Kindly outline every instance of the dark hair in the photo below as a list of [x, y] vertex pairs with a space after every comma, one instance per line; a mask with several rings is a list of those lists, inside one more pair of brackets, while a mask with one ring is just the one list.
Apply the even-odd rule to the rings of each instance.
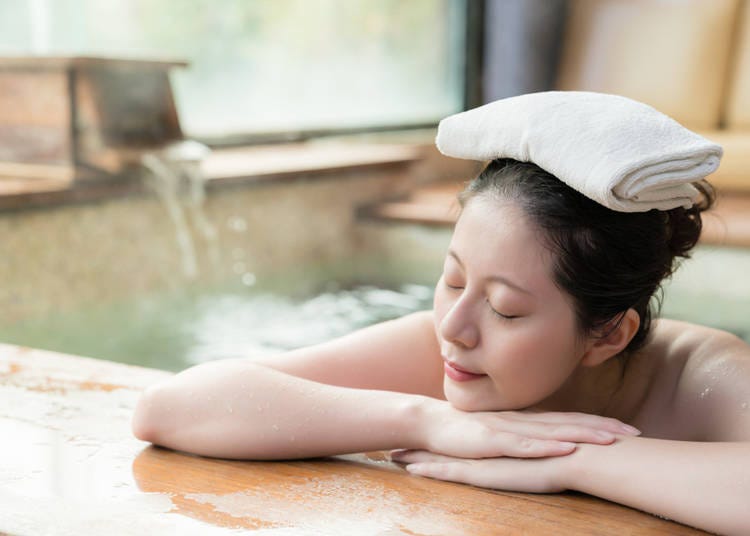
[[553, 277], [557, 286], [572, 298], [579, 328], [583, 334], [604, 337], [620, 323], [628, 309], [633, 308], [640, 317], [639, 329], [626, 348], [625, 353], [635, 351], [644, 344], [649, 333], [652, 316], [657, 315], [661, 306], [661, 282], [672, 274], [679, 265], [679, 258], [687, 258], [698, 240], [702, 227], [701, 212], [713, 205], [714, 193], [709, 184], [702, 181], [694, 184], [701, 194], [701, 199], [692, 207], [629, 213], [613, 211], [581, 194], [535, 164], [503, 159], [493, 161], [458, 195], [462, 206], [478, 195], [493, 195], [516, 202], [533, 224], [543, 231], [543, 240], [554, 256]]

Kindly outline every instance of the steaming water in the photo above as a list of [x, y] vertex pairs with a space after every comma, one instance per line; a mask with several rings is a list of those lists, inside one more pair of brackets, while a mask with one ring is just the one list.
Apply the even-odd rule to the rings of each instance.
[[10, 328], [0, 328], [0, 339], [4, 342], [176, 371], [200, 362], [220, 358], [275, 353], [328, 340], [368, 325], [431, 307], [432, 287], [407, 284], [393, 290], [364, 285], [341, 289], [329, 284], [328, 288], [303, 296], [291, 296], [242, 285], [201, 291], [154, 295], [125, 303], [67, 313], [27, 322]]
[[[231, 255], [236, 267], [236, 280], [221, 287], [180, 291], [134, 298], [130, 301], [77, 311], [68, 311], [18, 324], [0, 326], [0, 341], [175, 371], [210, 359], [272, 353], [316, 343], [345, 334], [363, 326], [431, 307], [432, 290], [430, 286], [410, 285], [382, 288], [352, 284], [350, 278], [339, 287], [329, 280], [335, 277], [324, 272], [313, 276], [306, 267], [300, 274], [279, 279], [272, 284], [247, 272], [243, 250], [236, 250]], [[703, 247], [679, 270], [674, 280], [666, 285], [663, 316], [719, 327], [735, 333], [750, 343], [750, 284], [746, 276], [750, 271], [750, 256], [747, 252]], [[245, 225], [238, 219], [233, 225]]]

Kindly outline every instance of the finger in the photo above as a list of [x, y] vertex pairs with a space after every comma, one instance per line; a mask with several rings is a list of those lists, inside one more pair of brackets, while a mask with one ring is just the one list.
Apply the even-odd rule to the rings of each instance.
[[469, 484], [473, 484], [477, 479], [468, 468], [468, 464], [459, 462], [435, 463], [426, 462], [424, 463], [412, 463], [404, 467], [408, 472], [415, 475], [449, 481]]
[[609, 431], [613, 433], [636, 435], [641, 433], [638, 429], [619, 420], [614, 418], [577, 412], [545, 412], [522, 411], [518, 412], [508, 412], [510, 417], [519, 420], [552, 424], [571, 424], [589, 427]]
[[579, 425], [563, 424], [555, 424], [539, 422], [530, 423], [528, 422], [516, 421], [509, 425], [508, 421], [503, 420], [502, 425], [503, 431], [508, 431], [518, 435], [539, 439], [554, 440], [564, 442], [603, 444], [609, 444], [615, 441], [616, 435], [611, 432]]
[[482, 457], [488, 457], [505, 456], [523, 458], [532, 458], [556, 456], [561, 456], [569, 454], [575, 450], [576, 444], [572, 442], [543, 439], [539, 439], [514, 433], [503, 432], [499, 432], [489, 437], [486, 443], [487, 451]]
[[583, 426], [608, 431], [617, 434], [640, 435], [640, 430], [617, 419], [584, 413], [574, 412], [547, 412], [525, 411], [506, 411], [498, 415], [518, 421], [535, 422], [551, 424], [567, 424]]
[[493, 458], [500, 457], [536, 458], [562, 456], [572, 453], [577, 447], [577, 443], [566, 441], [560, 441], [553, 439], [541, 439], [513, 433], [499, 431], [486, 434], [482, 437], [481, 444], [474, 447], [461, 448], [461, 444], [449, 449], [450, 454], [446, 456], [439, 451], [444, 450], [438, 447], [433, 450], [396, 450], [391, 452], [392, 460], [400, 462], [406, 459], [414, 462], [422, 460], [414, 457], [416, 453], [424, 452], [438, 456], [445, 456], [454, 461], [461, 459]]
[[448, 481], [457, 482], [482, 487], [523, 492], [542, 493], [559, 492], [564, 491], [565, 487], [558, 484], [549, 471], [540, 471], [540, 464], [547, 464], [553, 462], [541, 460], [523, 460], [508, 458], [496, 458], [498, 459], [457, 461], [445, 463], [414, 463], [406, 466], [406, 470], [411, 474]]

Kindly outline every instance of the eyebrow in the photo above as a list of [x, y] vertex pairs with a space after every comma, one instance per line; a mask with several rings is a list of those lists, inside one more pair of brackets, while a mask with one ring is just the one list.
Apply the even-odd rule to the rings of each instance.
[[[487, 278], [490, 281], [499, 282], [520, 292], [526, 294], [530, 296], [534, 296], [534, 294], [513, 282], [502, 276], [498, 275], [494, 275]], [[450, 255], [465, 271], [465, 266], [455, 251], [449, 248], [448, 253], [449, 257]]]

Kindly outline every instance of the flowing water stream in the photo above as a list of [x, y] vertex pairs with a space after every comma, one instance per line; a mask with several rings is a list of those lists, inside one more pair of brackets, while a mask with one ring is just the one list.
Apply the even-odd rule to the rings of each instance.
[[183, 271], [187, 278], [194, 279], [198, 276], [197, 251], [189, 220], [206, 245], [211, 265], [217, 269], [220, 261], [216, 229], [205, 214], [205, 177], [201, 170], [201, 163], [211, 150], [207, 146], [191, 140], [185, 140], [170, 145], [164, 148], [144, 153], [141, 158], [141, 163], [146, 171], [144, 178], [146, 185], [154, 192], [164, 205], [175, 227], [177, 245], [181, 256]]

